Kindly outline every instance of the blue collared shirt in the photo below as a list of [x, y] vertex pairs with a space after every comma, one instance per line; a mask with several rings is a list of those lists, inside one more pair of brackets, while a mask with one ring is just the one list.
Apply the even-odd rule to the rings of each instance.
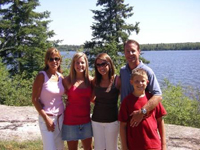
[[[129, 67], [129, 65], [127, 64], [120, 69], [121, 86], [121, 103], [123, 99], [134, 90], [132, 85], [130, 83], [130, 79], [132, 71]], [[140, 60], [140, 64], [135, 68], [140, 68], [144, 69], [147, 73], [149, 82], [146, 89], [153, 95], [160, 95], [161, 97], [162, 93], [162, 92], [156, 77], [152, 69], [146, 65], [141, 61]]]

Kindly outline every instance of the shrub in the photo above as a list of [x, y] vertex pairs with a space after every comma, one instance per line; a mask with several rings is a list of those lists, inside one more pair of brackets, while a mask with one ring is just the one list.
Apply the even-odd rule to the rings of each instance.
[[35, 77], [32, 77], [28, 79], [24, 78], [22, 78], [26, 76], [26, 74], [24, 73], [21, 75], [17, 75], [13, 76], [10, 80], [11, 83], [7, 93], [9, 93], [9, 94], [4, 102], [5, 105], [18, 106], [25, 106], [32, 105], [31, 97], [32, 91], [32, 86], [34, 78]]
[[9, 97], [5, 102], [6, 105], [17, 106], [25, 106], [32, 105], [31, 95], [32, 93], [32, 86], [34, 78], [33, 77], [28, 79], [23, 79], [23, 75], [24, 76], [26, 75], [24, 74], [20, 75], [17, 75], [12, 78], [12, 88], [11, 86], [12, 92], [11, 92]]
[[9, 74], [8, 70], [7, 70], [5, 65], [3, 64], [1, 58], [0, 60], [0, 104], [4, 104], [4, 103], [9, 96], [11, 84], [11, 82], [9, 78]]
[[25, 78], [27, 75], [25, 72], [20, 75], [16, 75], [11, 77], [10, 78], [9, 73], [5, 66], [0, 62], [0, 104], [15, 106], [25, 106], [30, 105], [32, 104], [31, 100], [32, 86], [34, 78], [34, 77], [36, 73], [33, 73], [33, 76], [30, 78], [29, 79]]
[[166, 84], [162, 90], [163, 90], [163, 100], [162, 102], [168, 114], [165, 118], [165, 122], [167, 123], [179, 125], [196, 127], [200, 128], [200, 103], [197, 98], [193, 97], [187, 96], [185, 90], [194, 90], [189, 92], [194, 94], [195, 90], [188, 88], [187, 89], [183, 88], [180, 84], [176, 85], [172, 85], [169, 81], [165, 80], [165, 84]]

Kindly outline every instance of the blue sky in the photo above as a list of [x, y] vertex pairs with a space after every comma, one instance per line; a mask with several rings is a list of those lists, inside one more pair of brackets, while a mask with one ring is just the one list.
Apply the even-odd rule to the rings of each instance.
[[[129, 38], [137, 40], [140, 44], [155, 43], [167, 43], [190, 42], [200, 42], [200, 0], [124, 0], [124, 4], [128, 4], [134, 7], [133, 10], [134, 15], [130, 18], [125, 21], [128, 23], [135, 24], [135, 22], [140, 22], [140, 31], [138, 35], [133, 32]], [[57, 0], [59, 1], [51, 0], [40, 0], [40, 5], [35, 11], [40, 12], [47, 10], [51, 12], [50, 19], [52, 21], [49, 25], [49, 29], [54, 31], [57, 34], [50, 40], [54, 40], [59, 39], [64, 41], [60, 44], [77, 45], [83, 44], [86, 41], [90, 41], [92, 37], [92, 31], [90, 27], [94, 21], [92, 17], [94, 14], [89, 10], [95, 10], [101, 8], [96, 6], [96, 0]]]

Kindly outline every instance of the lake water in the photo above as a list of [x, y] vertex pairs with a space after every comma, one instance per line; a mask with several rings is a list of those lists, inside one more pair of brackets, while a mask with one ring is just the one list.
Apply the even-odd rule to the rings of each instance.
[[180, 83], [185, 86], [192, 86], [192, 87], [200, 89], [200, 50], [195, 50], [197, 51], [144, 51], [142, 56], [146, 59], [150, 61], [150, 64], [147, 65], [152, 68], [154, 71], [158, 79], [159, 83], [162, 83], [164, 78], [167, 78], [171, 83], [176, 84]]
[[[152, 68], [154, 71], [160, 84], [162, 84], [163, 83], [165, 78], [169, 80], [171, 83], [176, 84], [180, 83], [184, 86], [192, 86], [192, 87], [200, 89], [200, 50], [195, 50], [197, 51], [142, 51], [142, 57], [143, 57], [151, 62], [147, 65]], [[75, 52], [61, 52], [61, 55], [65, 57], [69, 58], [73, 56]]]

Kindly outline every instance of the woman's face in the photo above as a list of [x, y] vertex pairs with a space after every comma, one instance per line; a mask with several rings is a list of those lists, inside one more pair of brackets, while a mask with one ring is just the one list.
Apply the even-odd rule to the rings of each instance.
[[103, 76], [103, 75], [107, 75], [109, 71], [109, 65], [107, 61], [106, 60], [98, 59], [97, 58], [96, 65], [97, 69], [99, 73]]
[[52, 54], [48, 61], [48, 63], [49, 69], [53, 70], [57, 70], [60, 65], [60, 57], [58, 55], [54, 54]]
[[86, 69], [86, 62], [84, 58], [85, 57], [81, 57], [76, 60], [75, 61], [74, 68], [77, 73], [83, 73]]

